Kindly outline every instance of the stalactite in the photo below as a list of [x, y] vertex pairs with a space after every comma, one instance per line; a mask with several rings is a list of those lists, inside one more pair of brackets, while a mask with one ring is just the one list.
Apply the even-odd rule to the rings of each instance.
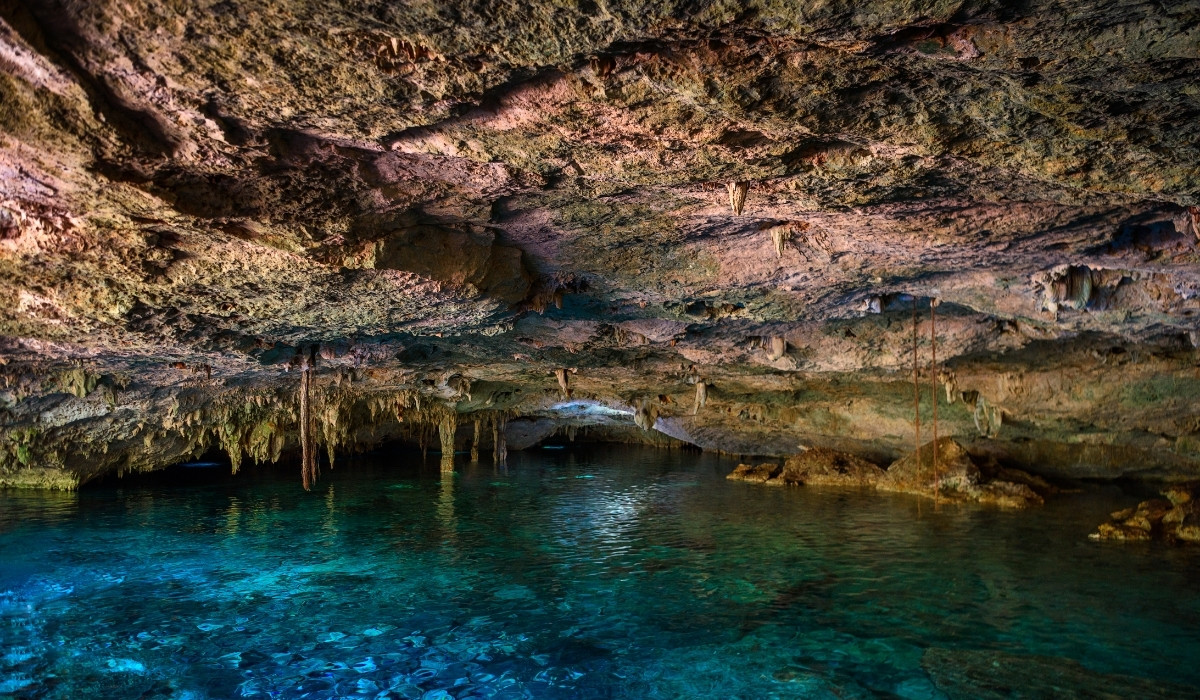
[[696, 391], [693, 415], [697, 415], [700, 409], [706, 405], [707, 399], [707, 383], [702, 379], [696, 381]]
[[726, 185], [728, 193], [731, 207], [735, 215], [741, 215], [744, 207], [746, 195], [748, 190], [749, 182], [730, 182]]
[[949, 370], [939, 372], [938, 379], [943, 383], [945, 391], [946, 400], [948, 404], [954, 404], [957, 400], [958, 394], [956, 378], [954, 372]]
[[777, 254], [777, 258], [782, 259], [784, 251], [788, 242], [793, 238], [793, 231], [790, 225], [773, 226], [769, 231], [770, 235]]
[[978, 394], [974, 397], [973, 418], [976, 429], [981, 436], [990, 438], [998, 436], [1003, 420], [1003, 415], [1000, 407], [991, 405], [984, 396]]
[[934, 475], [934, 487], [935, 505], [939, 502], [940, 478], [938, 462], [938, 398], [936, 340], [936, 308], [941, 302], [934, 297], [931, 301], [931, 370], [930, 375], [932, 380], [931, 387], [931, 395], [933, 403], [932, 417], [933, 447], [932, 463]]
[[457, 414], [452, 410], [448, 410], [441, 418], [438, 425], [441, 449], [441, 470], [446, 471], [453, 471], [453, 459], [455, 444], [455, 436], [457, 428]]
[[648, 432], [652, 430], [657, 421], [658, 415], [658, 407], [647, 399], [640, 399], [637, 403], [634, 417], [634, 421], [637, 426], [643, 430]]
[[481, 422], [478, 418], [474, 420], [474, 430], [473, 439], [470, 452], [470, 459], [471, 463], [479, 463], [479, 450], [481, 438]]
[[569, 381], [566, 368], [559, 368], [554, 370], [560, 389], [561, 396], [564, 400], [570, 398], [571, 394], [571, 390], [569, 388]]
[[777, 336], [773, 336], [769, 338], [768, 357], [769, 361], [776, 361], [782, 358], [786, 352], [787, 344], [784, 338]]

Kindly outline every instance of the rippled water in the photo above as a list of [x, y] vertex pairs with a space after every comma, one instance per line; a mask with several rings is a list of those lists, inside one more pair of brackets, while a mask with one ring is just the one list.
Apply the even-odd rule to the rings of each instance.
[[1117, 687], [1107, 673], [1169, 682], [1165, 695], [1200, 689], [1200, 596], [1195, 595], [1198, 555], [1164, 546], [1106, 546], [1086, 541], [1087, 531], [1130, 497], [1111, 492], [1071, 496], [1029, 513], [931, 505], [902, 495], [757, 487], [724, 481], [732, 463], [708, 456], [623, 448], [513, 454], [507, 473], [462, 464], [448, 477], [408, 452], [371, 457], [326, 473], [312, 494], [301, 491], [298, 475], [250, 471], [213, 483], [117, 482], [71, 495], [0, 492], [0, 697], [317, 697], [971, 697], [1045, 693], [1045, 676], [1062, 668], [1060, 695]]

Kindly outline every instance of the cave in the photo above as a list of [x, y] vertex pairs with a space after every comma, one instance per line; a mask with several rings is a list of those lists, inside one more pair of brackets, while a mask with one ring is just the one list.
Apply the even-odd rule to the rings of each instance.
[[1200, 696], [1200, 369], [1200, 2], [927, 0], [685, 2], [300, 0], [0, 0], [0, 534], [0, 698], [1159, 697]]

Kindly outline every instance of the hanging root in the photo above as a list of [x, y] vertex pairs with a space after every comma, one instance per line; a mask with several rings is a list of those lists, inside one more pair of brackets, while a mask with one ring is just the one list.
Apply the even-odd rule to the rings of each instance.
[[493, 422], [493, 460], [495, 465], [500, 466], [506, 465], [507, 455], [507, 449], [506, 438], [504, 432], [504, 420], [501, 418], [496, 418]]
[[938, 465], [938, 401], [936, 339], [936, 309], [940, 304], [940, 299], [934, 298], [930, 302], [931, 312], [931, 393], [933, 408], [932, 416], [933, 450], [932, 463], [933, 467], [935, 488], [934, 486], [935, 503], [937, 503], [940, 486], [940, 477]]
[[695, 406], [694, 406], [693, 415], [697, 415], [700, 409], [706, 405], [707, 399], [707, 385], [705, 381], [701, 379], [696, 382]]
[[914, 416], [914, 431], [915, 449], [914, 456], [916, 460], [918, 471], [921, 467], [920, 441], [921, 437], [920, 416], [920, 396], [918, 372], [919, 351], [918, 344], [918, 326], [917, 303], [914, 295], [912, 302], [913, 336], [913, 344], [912, 348], [913, 356]]
[[732, 210], [735, 215], [741, 215], [744, 207], [746, 195], [749, 187], [749, 182], [730, 182], [726, 185]]
[[301, 366], [300, 409], [300, 440], [302, 452], [302, 486], [307, 492], [315, 484], [317, 477], [317, 467], [315, 438], [313, 433], [310, 403], [311, 368], [306, 359]]

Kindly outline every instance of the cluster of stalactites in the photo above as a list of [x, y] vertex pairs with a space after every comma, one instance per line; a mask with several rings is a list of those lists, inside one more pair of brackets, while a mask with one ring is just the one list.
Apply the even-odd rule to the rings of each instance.
[[[324, 446], [330, 469], [338, 451], [351, 446], [359, 439], [384, 439], [390, 434], [415, 439], [424, 451], [439, 438], [444, 462], [453, 457], [454, 437], [460, 418], [453, 405], [409, 387], [385, 392], [361, 390], [340, 370], [319, 374], [312, 360], [299, 364], [299, 385], [295, 390], [238, 392], [185, 407], [189, 399], [180, 397], [166, 413], [160, 429], [144, 431], [147, 448], [171, 431], [187, 438], [192, 456], [197, 456], [215, 442], [228, 455], [235, 474], [247, 458], [259, 463], [277, 462], [290, 439], [296, 439], [301, 453], [301, 483], [307, 489], [314, 488], [321, 468], [320, 447]], [[488, 427], [492, 430], [493, 460], [504, 465], [508, 453], [503, 430], [511, 412], [490, 410], [469, 414], [475, 427], [471, 458], [477, 461]], [[400, 424], [399, 430], [386, 428], [393, 421]]]

